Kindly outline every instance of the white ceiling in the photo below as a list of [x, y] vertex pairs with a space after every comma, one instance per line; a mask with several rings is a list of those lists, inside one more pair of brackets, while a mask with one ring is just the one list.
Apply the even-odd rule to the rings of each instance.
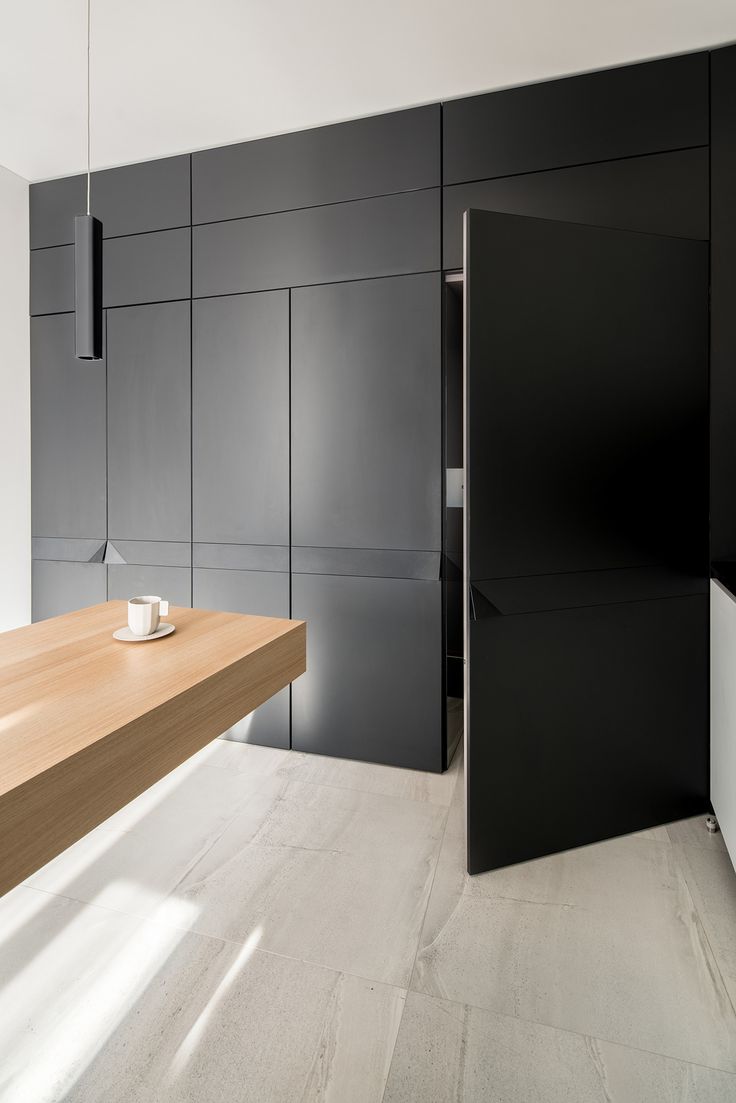
[[[321, 0], [92, 0], [93, 49], [92, 60], [93, 167], [105, 167], [263, 136], [466, 94], [736, 41], [736, 0]], [[0, 0], [0, 163], [30, 180], [70, 174], [85, 168], [86, 0]]]

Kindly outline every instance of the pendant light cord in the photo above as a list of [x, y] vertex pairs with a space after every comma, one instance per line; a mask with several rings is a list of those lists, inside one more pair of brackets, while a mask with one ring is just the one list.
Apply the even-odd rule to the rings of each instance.
[[87, 0], [87, 215], [91, 214], [90, 205], [91, 179], [91, 122], [90, 99], [90, 64], [91, 42], [91, 0]]

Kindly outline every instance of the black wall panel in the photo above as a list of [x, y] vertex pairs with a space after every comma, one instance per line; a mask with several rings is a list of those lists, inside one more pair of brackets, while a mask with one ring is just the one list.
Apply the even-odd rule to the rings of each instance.
[[435, 581], [440, 578], [441, 552], [409, 551], [390, 549], [365, 549], [305, 546], [292, 546], [292, 569], [295, 573], [341, 575], [356, 575], [366, 577], [381, 577], [419, 579]]
[[713, 51], [711, 63], [712, 85], [712, 184], [711, 313], [711, 556], [719, 575], [731, 589], [736, 589], [736, 203], [736, 47]]
[[106, 566], [97, 563], [34, 561], [32, 565], [32, 618], [34, 622], [67, 613], [86, 606], [98, 604], [107, 600]]
[[[708, 247], [703, 242], [471, 210], [466, 222], [466, 346], [467, 566], [471, 587], [468, 651], [468, 845], [472, 873], [706, 810], [708, 774], [708, 517], [707, 513]], [[512, 798], [524, 823], [520, 831], [507, 831]]]
[[699, 53], [450, 101], [443, 108], [444, 184], [450, 184], [707, 144], [709, 139], [708, 106], [708, 54]]
[[108, 312], [108, 495], [110, 540], [190, 541], [191, 433], [190, 303], [179, 302], [117, 309]]
[[189, 298], [191, 291], [190, 266], [190, 228], [185, 228], [112, 239], [105, 242], [103, 248], [103, 301], [106, 306], [120, 306]]
[[472, 608], [479, 617], [485, 615], [514, 615], [531, 612], [552, 611], [562, 608], [581, 607], [707, 593], [709, 584], [706, 573], [699, 576], [658, 565], [654, 566], [587, 570], [576, 572], [484, 580], [474, 582], [472, 588]]
[[[194, 569], [193, 576], [193, 599], [195, 607], [262, 616], [289, 617], [290, 581], [288, 574], [224, 569]], [[290, 747], [290, 690], [288, 686], [227, 731], [227, 737], [232, 740], [285, 748]]]
[[289, 545], [289, 291], [200, 300], [193, 305], [193, 539], [200, 542]]
[[708, 575], [708, 480], [708, 249], [706, 243], [475, 211], [471, 212], [469, 300], [470, 354], [468, 487], [481, 495], [471, 513], [470, 552], [473, 580], [661, 564], [696, 578]]
[[[467, 598], [463, 577], [463, 516], [462, 501], [449, 488], [445, 498], [443, 545], [443, 570], [445, 625], [446, 683], [448, 698], [464, 697], [464, 611]], [[443, 302], [444, 318], [443, 341], [444, 381], [444, 468], [455, 471], [455, 481], [464, 466], [464, 418], [463, 309], [463, 284], [450, 282], [445, 285]], [[453, 753], [453, 729], [457, 732], [458, 713], [456, 708], [448, 713], [448, 753]]]
[[[174, 567], [190, 567], [192, 563], [192, 552], [191, 543], [184, 541], [166, 541], [132, 540], [117, 538], [112, 546], [108, 548], [108, 552], [112, 553], [112, 547], [120, 555], [126, 564], [167, 566]], [[108, 557], [108, 562], [114, 561]]]
[[106, 363], [76, 360], [74, 353], [74, 317], [66, 314], [31, 319], [31, 431], [33, 491], [32, 498], [32, 531], [34, 536], [104, 539], [107, 531], [105, 410], [106, 406]]
[[33, 536], [31, 541], [32, 547], [32, 558], [38, 560], [62, 561], [87, 563], [92, 562], [102, 562], [105, 546], [105, 540], [99, 536], [91, 538], [61, 537], [43, 537]]
[[631, 831], [705, 812], [708, 808], [708, 595], [704, 595], [489, 618], [471, 622], [470, 691], [474, 712], [494, 719], [484, 732], [475, 730], [467, 762], [469, 869], [474, 873], [620, 834], [623, 820]]
[[[293, 691], [295, 744], [303, 749], [435, 770], [442, 769], [443, 619], [440, 574], [442, 483], [440, 269], [462, 265], [461, 212], [469, 206], [693, 238], [708, 235], [708, 54], [697, 54], [465, 99], [92, 174], [92, 209], [105, 227], [104, 300], [109, 310], [109, 393], [105, 396], [105, 366], [74, 361], [70, 333], [74, 306], [73, 217], [85, 209], [85, 176], [31, 186], [31, 308], [33, 321], [34, 617], [104, 599], [149, 590], [180, 602], [237, 610], [287, 616], [291, 566], [295, 614], [309, 620], [309, 670]], [[729, 491], [736, 477], [732, 383], [732, 197], [736, 180], [734, 50], [713, 55], [714, 279], [713, 547], [723, 557], [736, 557], [736, 530]], [[671, 566], [652, 581], [641, 568], [557, 579], [555, 594], [540, 577], [505, 581], [474, 595], [479, 607], [526, 615], [486, 618], [482, 631], [502, 620], [532, 621], [563, 590], [570, 604], [682, 593], [703, 583], [677, 567], [698, 524], [668, 491], [689, 461], [686, 453], [661, 474], [652, 515]], [[229, 737], [289, 746], [289, 691], [239, 724]], [[676, 373], [643, 403], [660, 436], [669, 434], [681, 381]], [[547, 429], [564, 442], [575, 436], [576, 390], [547, 400]], [[651, 647], [658, 647], [660, 609], [699, 599], [673, 597], [670, 602], [638, 601]], [[701, 640], [699, 614], [682, 613], [663, 646], [684, 647], [688, 631]], [[109, 467], [110, 554], [127, 560], [107, 566], [82, 559], [99, 556], [106, 535], [105, 462]], [[536, 647], [505, 628], [506, 664], [523, 663]], [[536, 571], [539, 540], [530, 537], [510, 559]], [[648, 699], [669, 692], [657, 655]], [[630, 433], [621, 445], [620, 470], [640, 460]], [[611, 417], [626, 395], [601, 396], [601, 410]], [[686, 677], [670, 702], [688, 714]], [[444, 201], [440, 195], [441, 133], [444, 138]], [[613, 637], [628, 648], [631, 621]], [[542, 403], [538, 392], [519, 396], [522, 404]], [[446, 511], [448, 533], [456, 528], [456, 510]], [[448, 427], [448, 465], [456, 444]], [[578, 663], [571, 635], [567, 660]], [[600, 673], [600, 696], [612, 685]]]
[[74, 240], [74, 216], [86, 213], [86, 175], [68, 177], [31, 184], [29, 190], [29, 207], [30, 245], [31, 249], [73, 244]]
[[[190, 568], [155, 565], [116, 564], [108, 566], [108, 598], [127, 600], [132, 596], [154, 594], [168, 600], [173, 605], [191, 607], [191, 599], [192, 573]], [[168, 617], [163, 620], [170, 621], [174, 618]]]
[[193, 197], [193, 222], [202, 223], [352, 200], [440, 185], [440, 108], [437, 104], [195, 153], [192, 157]]
[[290, 585], [288, 573], [194, 567], [194, 586], [195, 604], [201, 608], [261, 616], [289, 618], [289, 595]]
[[[190, 228], [185, 228], [116, 238], [105, 241], [103, 247], [103, 305], [111, 307], [189, 298], [191, 286], [190, 271]], [[74, 311], [74, 248], [70, 245], [32, 251], [31, 256], [31, 315]]]
[[296, 545], [349, 548], [441, 550], [441, 400], [440, 277], [430, 274], [297, 289], [292, 292], [292, 542]]
[[193, 233], [193, 276], [195, 297], [210, 296], [434, 270], [440, 267], [439, 215], [440, 191], [435, 189], [194, 227]]
[[33, 251], [30, 256], [30, 315], [40, 315], [74, 311], [74, 249], [72, 245]]
[[[91, 211], [102, 222], [104, 237], [141, 233], [190, 225], [190, 156], [186, 155], [140, 163], [92, 173], [91, 183]], [[74, 216], [86, 212], [86, 175], [70, 177], [32, 184], [30, 188], [30, 241], [32, 249], [74, 243]]]
[[290, 549], [288, 545], [241, 545], [229, 543], [200, 543], [196, 542], [192, 545], [193, 561], [194, 567], [204, 567], [228, 570], [289, 573], [290, 565]]
[[704, 239], [709, 236], [709, 154], [708, 147], [536, 173], [451, 186], [443, 189], [443, 268], [462, 268], [462, 216], [465, 209], [473, 208], [668, 235]]
[[293, 683], [292, 747], [300, 750], [438, 772], [443, 769], [441, 740], [442, 684], [442, 618], [440, 582], [294, 574], [291, 615], [308, 623], [308, 671]]

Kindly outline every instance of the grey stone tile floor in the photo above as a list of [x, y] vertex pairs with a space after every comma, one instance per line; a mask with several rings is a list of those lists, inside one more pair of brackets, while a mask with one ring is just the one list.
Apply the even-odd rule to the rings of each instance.
[[0, 900], [0, 1099], [5, 1103], [130, 1103], [231, 1103], [703, 1103], [736, 1102], [736, 877], [720, 837], [707, 835], [702, 819], [681, 822], [471, 878], [464, 870], [462, 754], [442, 777], [219, 740]]

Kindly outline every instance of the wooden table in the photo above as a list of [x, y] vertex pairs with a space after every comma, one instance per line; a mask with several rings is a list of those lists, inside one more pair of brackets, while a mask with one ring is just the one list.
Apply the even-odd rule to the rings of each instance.
[[113, 601], [0, 634], [0, 895], [13, 887], [303, 673], [306, 668], [306, 626], [304, 622], [172, 607], [168, 619], [177, 626], [175, 634], [142, 644], [114, 641], [112, 632], [127, 622], [126, 602]]

